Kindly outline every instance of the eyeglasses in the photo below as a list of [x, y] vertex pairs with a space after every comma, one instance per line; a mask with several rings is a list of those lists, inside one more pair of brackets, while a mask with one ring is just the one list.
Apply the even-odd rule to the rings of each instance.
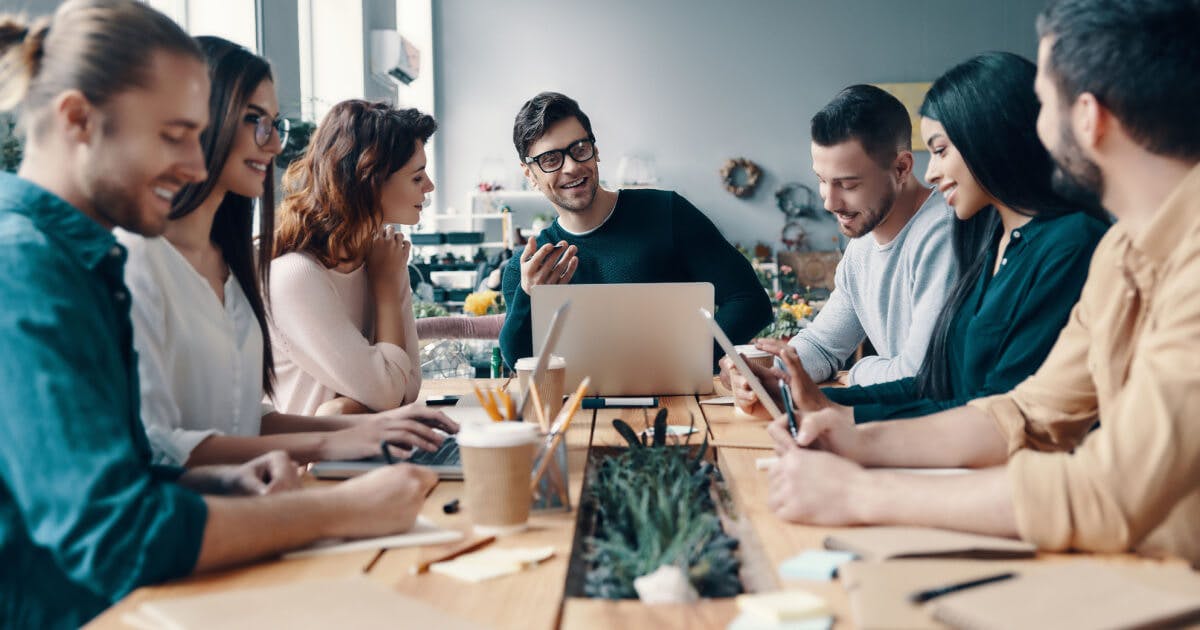
[[270, 142], [272, 130], [277, 131], [281, 146], [286, 145], [290, 130], [290, 120], [282, 117], [277, 117], [273, 118], [259, 114], [249, 114], [246, 121], [255, 123], [255, 132], [254, 137], [256, 144], [260, 147], [264, 147]]
[[594, 138], [585, 138], [573, 142], [564, 149], [551, 150], [532, 157], [527, 156], [524, 160], [526, 164], [536, 163], [544, 173], [552, 173], [561, 169], [565, 163], [565, 156], [569, 155], [577, 163], [587, 162], [593, 158], [595, 154]]

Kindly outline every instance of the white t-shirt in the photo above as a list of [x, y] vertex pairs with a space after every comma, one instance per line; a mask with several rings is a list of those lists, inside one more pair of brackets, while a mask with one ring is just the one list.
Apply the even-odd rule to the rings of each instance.
[[169, 241], [162, 237], [148, 238], [118, 229], [115, 236], [129, 251], [124, 277], [131, 292], [134, 345], [137, 352], [141, 397], [141, 417], [146, 429], [156, 463], [183, 465], [199, 442], [216, 433], [240, 436], [260, 435], [261, 416], [273, 410], [262, 402], [263, 337], [256, 317], [238, 281], [231, 273], [224, 285], [225, 301], [223, 305], [210, 285]]
[[374, 309], [365, 265], [347, 274], [326, 268], [315, 258], [303, 253], [288, 253], [272, 261], [270, 279], [271, 312], [270, 329], [276, 373], [275, 404], [282, 413], [313, 415], [320, 404], [339, 396], [347, 396], [375, 410], [391, 409], [416, 400], [421, 384], [418, 343], [407, 271], [398, 279], [401, 283], [404, 342], [402, 346], [374, 340]]

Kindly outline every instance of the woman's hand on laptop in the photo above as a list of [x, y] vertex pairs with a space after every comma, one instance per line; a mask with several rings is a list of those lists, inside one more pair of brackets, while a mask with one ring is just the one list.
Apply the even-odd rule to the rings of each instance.
[[417, 448], [431, 452], [437, 450], [445, 440], [444, 435], [458, 433], [459, 425], [443, 413], [421, 404], [411, 404], [399, 408], [376, 413], [365, 417], [350, 428], [332, 432], [322, 450], [322, 459], [333, 460], [359, 459], [379, 454], [380, 442], [386, 441], [402, 448]]
[[577, 249], [575, 245], [566, 246], [565, 240], [553, 245], [548, 243], [538, 248], [536, 237], [531, 237], [528, 241], [525, 249], [520, 258], [521, 278], [522, 289], [530, 295], [533, 286], [544, 284], [569, 284], [578, 266]]

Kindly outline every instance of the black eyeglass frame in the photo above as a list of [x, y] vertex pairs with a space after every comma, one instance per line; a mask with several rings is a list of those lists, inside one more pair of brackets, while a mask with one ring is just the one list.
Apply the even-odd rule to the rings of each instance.
[[[553, 173], [562, 169], [566, 162], [566, 157], [568, 156], [577, 163], [583, 163], [591, 160], [596, 156], [595, 137], [589, 136], [575, 141], [567, 145], [565, 148], [549, 150], [535, 156], [526, 156], [524, 160], [525, 164], [537, 164], [538, 168], [544, 173]], [[543, 166], [541, 162], [542, 158], [554, 154], [560, 154], [562, 161], [558, 167], [549, 170]], [[591, 150], [589, 154], [586, 158], [577, 158], [572, 152], [572, 148], [585, 144], [591, 144]]]
[[284, 117], [280, 116], [272, 118], [263, 114], [258, 114], [259, 120], [255, 124], [254, 140], [257, 146], [261, 148], [270, 143], [272, 130], [279, 135], [280, 143], [281, 147], [286, 146], [291, 127], [290, 120]]

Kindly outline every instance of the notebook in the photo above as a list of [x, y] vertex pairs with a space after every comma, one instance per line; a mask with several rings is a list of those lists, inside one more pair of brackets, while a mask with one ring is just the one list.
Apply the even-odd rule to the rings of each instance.
[[381, 549], [442, 544], [459, 541], [464, 537], [461, 531], [441, 528], [423, 516], [419, 516], [410, 530], [401, 534], [371, 538], [350, 540], [332, 539], [320, 541], [306, 548], [284, 554], [283, 559], [290, 559], [350, 552], [368, 549]]
[[473, 630], [484, 627], [454, 617], [430, 605], [395, 592], [383, 585], [366, 577], [357, 576], [343, 579], [298, 582], [264, 588], [240, 589], [202, 595], [164, 599], [144, 603], [135, 614], [125, 618], [137, 627], [186, 630], [193, 628], [220, 628], [224, 630], [261, 630], [265, 628], [287, 628], [291, 630], [327, 630], [331, 628], [390, 629], [402, 626], [413, 628], [436, 628], [440, 630]]
[[[983, 630], [1015, 628], [1030, 630], [1069, 628], [1080, 630], [1094, 630], [1159, 626], [1188, 620], [1200, 621], [1200, 577], [1178, 573], [1179, 581], [1170, 589], [1148, 584], [1133, 577], [1137, 573], [1095, 562], [1073, 562], [1032, 568], [1014, 579], [969, 589], [933, 600], [933, 618], [956, 627]], [[1168, 567], [1164, 571], [1170, 574], [1179, 571]]]
[[894, 558], [961, 558], [994, 559], [1033, 557], [1037, 549], [1029, 543], [1011, 539], [929, 528], [880, 526], [847, 529], [828, 536], [823, 543], [826, 549], [852, 552], [865, 560], [882, 560]]
[[[940, 626], [934, 619], [934, 610], [954, 597], [1007, 584], [1011, 587], [1036, 575], [1041, 570], [1067, 567], [1089, 575], [1093, 572], [1113, 572], [1131, 581], [1154, 589], [1177, 594], [1200, 594], [1200, 577], [1183, 564], [1163, 564], [1156, 562], [1139, 562], [1101, 563], [1085, 556], [1078, 559], [1020, 560], [915, 559], [880, 562], [850, 562], [839, 567], [839, 580], [846, 591], [854, 627], [881, 630], [903, 630]], [[920, 591], [981, 578], [1005, 572], [1018, 573], [1017, 578], [944, 596], [922, 605], [910, 603], [909, 596]], [[1074, 615], [1068, 622], [1061, 615], [1069, 613], [1067, 595], [1071, 587], [1056, 585], [1044, 588], [1060, 612], [1054, 617], [1057, 627], [1073, 627], [1077, 625]], [[1025, 627], [1015, 622], [1008, 627]], [[1069, 604], [1073, 610], [1081, 607], [1076, 604]]]

